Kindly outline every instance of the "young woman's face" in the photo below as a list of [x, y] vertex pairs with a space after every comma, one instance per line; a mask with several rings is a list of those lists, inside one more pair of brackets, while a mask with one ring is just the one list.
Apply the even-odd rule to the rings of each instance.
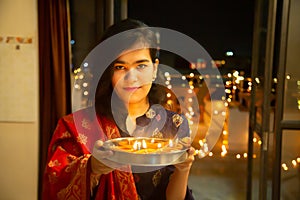
[[147, 101], [147, 96], [150, 90], [152, 83], [154, 77], [156, 77], [157, 70], [158, 60], [153, 64], [151, 58], [149, 49], [138, 49], [121, 55], [116, 61], [113, 66], [112, 84], [116, 93], [119, 97], [125, 104], [142, 103]]

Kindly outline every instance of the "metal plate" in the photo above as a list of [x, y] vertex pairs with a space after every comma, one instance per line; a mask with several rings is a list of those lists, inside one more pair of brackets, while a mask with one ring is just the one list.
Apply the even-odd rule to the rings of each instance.
[[[106, 150], [110, 150], [113, 152], [113, 156], [106, 158], [112, 161], [124, 164], [130, 164], [136, 166], [163, 166], [170, 165], [182, 162], [188, 157], [187, 150], [190, 146], [179, 139], [173, 140], [156, 138], [134, 137], [122, 137], [124, 138], [119, 138], [108, 140], [104, 142], [103, 147]], [[153, 153], [153, 148], [143, 147], [143, 141], [150, 146], [154, 146], [159, 144], [163, 144]], [[138, 143], [141, 145], [134, 145]]]

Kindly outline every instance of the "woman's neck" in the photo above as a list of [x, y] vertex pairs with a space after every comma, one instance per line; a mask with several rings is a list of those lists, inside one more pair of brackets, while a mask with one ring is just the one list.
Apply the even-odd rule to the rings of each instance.
[[144, 99], [146, 100], [141, 102], [130, 104], [129, 103], [127, 110], [128, 108], [128, 115], [126, 118], [126, 128], [129, 134], [132, 135], [136, 127], [136, 118], [140, 116], [144, 115], [144, 114], [149, 108], [149, 103], [148, 99]]
[[133, 103], [128, 105], [128, 115], [129, 115], [131, 119], [136, 119], [138, 117], [143, 115], [149, 108], [149, 103], [148, 99], [145, 99], [145, 101], [137, 103]]

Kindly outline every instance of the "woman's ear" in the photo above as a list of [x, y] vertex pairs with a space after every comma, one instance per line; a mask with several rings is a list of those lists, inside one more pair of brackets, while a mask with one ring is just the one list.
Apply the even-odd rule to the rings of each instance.
[[153, 67], [154, 65], [153, 76], [154, 81], [155, 80], [157, 76], [157, 72], [159, 63], [159, 59], [157, 58], [156, 58]]

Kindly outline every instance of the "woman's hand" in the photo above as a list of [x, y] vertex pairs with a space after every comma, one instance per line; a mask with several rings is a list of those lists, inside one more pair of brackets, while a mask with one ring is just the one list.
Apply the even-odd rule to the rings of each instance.
[[172, 199], [170, 200], [179, 199], [184, 199], [186, 194], [186, 188], [187, 190], [189, 172], [191, 167], [194, 160], [194, 156], [195, 150], [193, 147], [190, 147], [187, 152], [188, 153], [188, 157], [187, 158], [184, 162], [173, 165], [175, 166], [175, 170], [173, 174], [171, 176], [167, 187], [166, 194], [167, 199]]
[[187, 151], [188, 155], [187, 159], [184, 162], [180, 163], [174, 165], [177, 170], [181, 172], [185, 172], [190, 170], [191, 167], [194, 160], [195, 149], [192, 147], [190, 147]]
[[97, 141], [96, 141], [94, 146], [93, 151], [91, 158], [91, 167], [92, 173], [97, 174], [107, 174], [114, 170], [114, 169], [121, 168], [123, 165], [110, 161], [107, 159], [105, 159], [113, 155], [113, 153], [114, 152], [105, 150], [101, 147], [103, 146], [103, 141], [99, 140]]

